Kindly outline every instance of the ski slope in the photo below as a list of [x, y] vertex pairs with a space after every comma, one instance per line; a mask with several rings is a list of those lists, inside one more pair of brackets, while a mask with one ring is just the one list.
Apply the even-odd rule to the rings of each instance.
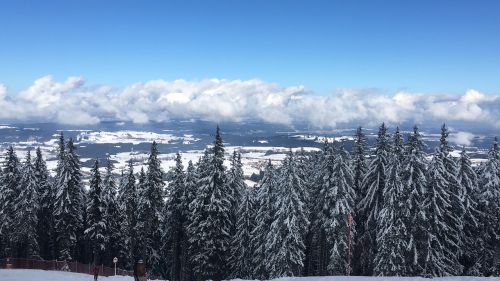
[[[93, 281], [93, 276], [86, 274], [66, 272], [23, 269], [0, 269], [0, 281]], [[286, 277], [274, 279], [272, 281], [396, 281], [400, 280], [409, 281], [428, 281], [429, 279], [418, 277], [382, 277], [332, 276], [327, 276], [323, 277]], [[456, 277], [451, 277], [435, 278], [432, 280], [441, 281], [500, 281], [500, 277], [481, 277], [460, 276]], [[133, 277], [123, 276], [113, 276], [111, 277], [99, 277], [99, 280], [106, 281], [132, 281]], [[241, 281], [239, 279], [233, 281]]]
[[[88, 274], [57, 271], [34, 270], [32, 269], [0, 269], [0, 281], [93, 281], [93, 276]], [[113, 276], [111, 277], [99, 277], [98, 281], [99, 280], [106, 281], [133, 281], [133, 277], [125, 276]]]

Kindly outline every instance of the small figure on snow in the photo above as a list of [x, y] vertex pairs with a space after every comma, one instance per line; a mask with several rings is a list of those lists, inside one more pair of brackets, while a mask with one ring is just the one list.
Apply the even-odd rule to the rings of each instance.
[[94, 281], [97, 281], [98, 280], [99, 270], [99, 266], [95, 265], [94, 266], [92, 269], [92, 273], [94, 276]]
[[145, 267], [144, 263], [142, 259], [139, 259], [134, 266], [134, 280], [137, 281], [147, 281], [147, 279]]

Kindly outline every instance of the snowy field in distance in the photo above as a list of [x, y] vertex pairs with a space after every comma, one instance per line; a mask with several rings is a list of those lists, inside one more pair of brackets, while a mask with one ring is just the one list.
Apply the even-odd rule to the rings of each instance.
[[[38, 270], [20, 269], [0, 269], [0, 280], [5, 281], [82, 281], [93, 280], [93, 276], [85, 274], [67, 272]], [[410, 281], [425, 281], [430, 279], [419, 277], [369, 277], [347, 276], [325, 276], [321, 277], [287, 277], [272, 279], [275, 281], [395, 281], [399, 280]], [[431, 280], [446, 281], [500, 281], [500, 277], [480, 277], [459, 276], [455, 277], [434, 278]], [[112, 277], [99, 277], [99, 280], [108, 281], [132, 281], [133, 277], [123, 276], [114, 276]]]

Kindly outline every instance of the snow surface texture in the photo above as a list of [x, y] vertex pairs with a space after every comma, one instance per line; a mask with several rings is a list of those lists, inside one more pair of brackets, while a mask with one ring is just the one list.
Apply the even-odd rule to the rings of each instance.
[[[67, 272], [23, 269], [0, 269], [0, 280], [5, 281], [84, 281], [93, 280], [93, 276], [87, 274]], [[425, 281], [430, 279], [419, 277], [363, 277], [353, 276], [349, 277], [345, 276], [326, 276], [324, 277], [285, 277], [274, 279], [276, 281], [387, 281], [395, 281], [399, 280], [412, 281]], [[453, 277], [433, 278], [433, 280], [448, 281], [500, 281], [500, 277], [481, 277], [457, 276]], [[127, 276], [113, 276], [111, 277], [99, 277], [99, 280], [108, 281], [130, 281], [134, 278]]]

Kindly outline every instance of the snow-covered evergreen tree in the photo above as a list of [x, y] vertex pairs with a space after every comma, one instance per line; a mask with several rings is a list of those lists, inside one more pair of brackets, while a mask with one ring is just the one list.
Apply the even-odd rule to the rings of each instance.
[[231, 250], [231, 255], [230, 259], [232, 262], [231, 270], [233, 278], [252, 279], [254, 266], [253, 262], [254, 252], [254, 245], [251, 243], [252, 239], [252, 233], [255, 227], [255, 204], [254, 190], [244, 186], [244, 189], [238, 191], [241, 196], [236, 216], [236, 234], [232, 237]]
[[130, 267], [140, 258], [138, 248], [138, 241], [137, 216], [138, 218], [137, 210], [138, 202], [136, 180], [134, 173], [133, 163], [130, 159], [128, 166], [128, 171], [126, 177], [123, 182], [124, 184], [121, 193], [121, 205], [120, 207], [121, 211], [125, 216], [125, 220], [122, 224], [122, 232], [125, 238], [125, 247], [127, 250], [127, 259], [126, 261], [127, 267]]
[[304, 194], [304, 184], [298, 173], [296, 163], [291, 151], [283, 162], [283, 166], [279, 177], [275, 207], [276, 213], [269, 232], [266, 245], [266, 249], [271, 254], [268, 261], [268, 270], [271, 277], [292, 276], [297, 276], [301, 274], [304, 265], [305, 251], [304, 234], [307, 231], [309, 222], [305, 203], [301, 195]]
[[182, 258], [187, 250], [185, 240], [187, 239], [185, 227], [186, 218], [189, 213], [189, 207], [186, 194], [186, 177], [181, 156], [178, 152], [175, 159], [175, 165], [171, 171], [172, 175], [167, 188], [169, 192], [168, 201], [166, 205], [164, 240], [166, 241], [167, 252], [169, 268], [170, 268], [170, 280], [175, 281], [180, 281], [183, 276], [182, 275], [183, 267]]
[[365, 175], [367, 168], [366, 159], [366, 152], [365, 154], [366, 146], [366, 138], [363, 131], [362, 127], [358, 127], [356, 131], [353, 149], [352, 165], [353, 175], [353, 181], [354, 189], [357, 195], [361, 196], [362, 181]]
[[225, 169], [223, 165], [224, 157], [224, 148], [219, 128], [217, 127], [214, 145], [210, 152], [206, 153], [199, 165], [198, 193], [194, 201], [190, 204], [191, 214], [190, 235], [189, 240], [191, 247], [193, 267], [198, 279], [208, 278], [219, 281], [226, 277], [228, 273], [228, 268], [227, 259], [229, 254], [229, 250], [231, 226], [231, 208], [230, 195], [227, 191]]
[[185, 189], [183, 202], [186, 206], [183, 208], [185, 212], [184, 214], [185, 220], [183, 226], [184, 231], [186, 236], [183, 240], [181, 246], [183, 250], [180, 259], [182, 269], [181, 274], [180, 280], [193, 280], [194, 276], [192, 268], [191, 255], [190, 245], [188, 237], [189, 233], [189, 226], [191, 223], [191, 211], [190, 207], [192, 202], [195, 200], [197, 193], [198, 188], [197, 184], [197, 180], [198, 176], [195, 165], [194, 166], [190, 159], [185, 174]]
[[405, 199], [404, 186], [400, 176], [401, 168], [398, 157], [394, 157], [391, 162], [384, 191], [384, 205], [378, 216], [377, 245], [378, 249], [375, 259], [375, 263], [374, 274], [380, 276], [404, 276], [408, 274], [408, 263], [406, 262], [408, 250], [408, 232], [405, 223]]
[[111, 261], [114, 257], [118, 257], [121, 265], [126, 256], [126, 252], [124, 246], [124, 239], [121, 227], [121, 223], [125, 220], [124, 214], [120, 212], [119, 204], [117, 198], [117, 193], [116, 180], [113, 174], [113, 165], [110, 159], [107, 158], [106, 172], [103, 178], [102, 185], [102, 195], [104, 206], [103, 218], [106, 223], [106, 232], [107, 242], [105, 248], [104, 261]]
[[[443, 157], [442, 161], [446, 172], [444, 175], [448, 184], [447, 188], [450, 198], [450, 205], [448, 211], [451, 215], [451, 219], [447, 220], [448, 228], [447, 234], [448, 238], [446, 247], [451, 259], [454, 261], [458, 261], [463, 253], [463, 222], [462, 220], [465, 213], [465, 209], [462, 200], [463, 196], [465, 192], [458, 178], [459, 169], [456, 161], [449, 153], [453, 150], [449, 145], [447, 140], [449, 133], [447, 127], [443, 124], [441, 131], [440, 145], [439, 147], [440, 153], [434, 156]], [[460, 263], [453, 264], [450, 274], [457, 275], [463, 272], [463, 268]]]
[[443, 160], [445, 157], [444, 152], [438, 147], [429, 166], [427, 175], [428, 183], [425, 196], [424, 207], [426, 217], [427, 237], [427, 242], [423, 251], [425, 251], [425, 262], [423, 274], [430, 277], [453, 275], [458, 273], [457, 269], [460, 265], [457, 256], [457, 246], [455, 238], [450, 225], [455, 225], [458, 219], [455, 214], [451, 212], [452, 202], [449, 182], [446, 168]]
[[161, 168], [161, 162], [158, 156], [158, 150], [157, 143], [153, 141], [149, 157], [147, 163], [146, 182], [143, 190], [141, 190], [141, 196], [139, 196], [138, 209], [140, 220], [138, 220], [142, 235], [143, 233], [145, 255], [144, 259], [153, 274], [159, 274], [161, 270], [160, 259], [160, 250], [162, 247], [162, 233], [161, 229], [163, 213], [164, 209], [163, 196], [164, 191], [163, 172]]
[[36, 259], [40, 258], [37, 231], [39, 203], [39, 197], [37, 187], [37, 183], [35, 171], [31, 161], [31, 153], [28, 151], [25, 162], [22, 169], [22, 174], [20, 182], [20, 192], [15, 204], [15, 220], [14, 222], [16, 234], [13, 240], [17, 241], [19, 251], [18, 256]]
[[393, 157], [397, 158], [399, 162], [403, 161], [405, 150], [403, 138], [399, 128], [397, 126], [393, 136], [392, 147], [392, 157]]
[[497, 139], [495, 137], [492, 147], [488, 153], [488, 160], [482, 167], [481, 172], [480, 189], [479, 210], [484, 213], [482, 230], [483, 234], [481, 238], [484, 242], [484, 248], [482, 249], [482, 256], [480, 260], [480, 269], [484, 275], [500, 275], [500, 260], [497, 255], [500, 251], [500, 176], [500, 150]]
[[478, 201], [479, 195], [478, 178], [475, 170], [473, 169], [471, 161], [464, 147], [459, 160], [459, 170], [458, 179], [462, 186], [464, 193], [462, 196], [462, 200], [465, 212], [463, 218], [463, 235], [464, 255], [461, 257], [462, 263], [467, 270], [469, 271], [465, 273], [477, 275], [480, 273], [478, 272], [472, 272], [478, 259], [482, 254], [479, 249], [484, 247], [482, 239], [478, 239], [482, 233], [480, 227], [480, 221], [483, 215], [478, 209]]
[[[364, 232], [364, 225], [357, 216], [358, 212], [359, 201], [366, 195], [362, 193], [362, 182], [365, 176], [367, 170], [366, 149], [367, 141], [362, 127], [360, 125], [356, 130], [353, 147], [352, 156], [352, 162], [353, 180], [354, 190], [356, 194], [356, 210], [353, 215], [354, 216], [354, 220], [358, 222], [356, 225], [356, 230], [357, 234], [356, 241], [358, 240], [360, 234]], [[361, 256], [363, 255], [363, 249], [360, 247], [354, 247], [353, 256], [353, 269], [356, 274], [361, 272], [360, 267]]]
[[327, 248], [320, 252], [320, 274], [341, 275], [348, 274], [351, 270], [349, 263], [348, 251], [350, 247], [354, 245], [354, 239], [355, 227], [353, 224], [349, 230], [348, 220], [348, 216], [354, 212], [355, 202], [354, 180], [352, 172], [349, 165], [348, 153], [342, 148], [336, 152], [331, 145], [326, 153], [321, 171], [322, 179], [320, 193], [317, 204], [321, 207], [318, 216], [319, 230], [323, 233], [326, 241], [321, 246]]
[[401, 166], [401, 178], [404, 187], [403, 192], [403, 197], [406, 203], [402, 206], [404, 214], [407, 234], [408, 248], [407, 256], [405, 257], [406, 265], [405, 274], [417, 276], [422, 274], [426, 255], [425, 246], [427, 242], [425, 223], [426, 218], [423, 205], [427, 186], [427, 180], [426, 175], [427, 165], [426, 156], [424, 150], [425, 146], [417, 126], [414, 126], [413, 132], [409, 134], [406, 145], [406, 149]]
[[241, 154], [235, 149], [231, 158], [231, 166], [227, 174], [227, 187], [229, 194], [228, 198], [231, 203], [231, 213], [230, 213], [232, 224], [231, 235], [234, 236], [236, 229], [236, 222], [237, 218], [236, 214], [238, 211], [240, 206], [239, 205], [241, 197], [241, 192], [247, 188], [245, 183], [244, 178], [241, 160]]
[[3, 164], [3, 168], [0, 186], [0, 234], [3, 246], [2, 247], [3, 253], [0, 253], [0, 256], [11, 256], [14, 254], [13, 249], [14, 251], [13, 239], [15, 234], [14, 223], [14, 216], [16, 201], [19, 195], [19, 184], [21, 176], [19, 160], [12, 146], [9, 146], [6, 151], [5, 160]]
[[106, 236], [107, 230], [107, 222], [105, 219], [105, 203], [103, 199], [102, 185], [102, 181], [99, 169], [99, 161], [96, 159], [91, 170], [91, 174], [88, 198], [89, 200], [87, 204], [87, 228], [84, 232], [91, 246], [93, 255], [93, 264], [100, 264], [102, 261], [102, 256], [105, 250], [106, 245], [108, 241], [108, 237]]
[[357, 207], [358, 211], [358, 221], [364, 224], [363, 230], [359, 237], [357, 247], [363, 251], [360, 262], [360, 273], [366, 275], [372, 275], [374, 266], [373, 262], [375, 258], [377, 248], [376, 239], [376, 234], [378, 215], [383, 206], [383, 191], [385, 187], [387, 165], [389, 160], [390, 144], [389, 137], [384, 122], [379, 128], [375, 153], [369, 164], [368, 169], [362, 183], [361, 193], [363, 196], [359, 202]]
[[39, 197], [39, 204], [40, 206], [38, 214], [38, 221], [37, 230], [38, 242], [40, 249], [40, 256], [45, 259], [52, 259], [54, 256], [55, 238], [54, 219], [53, 214], [54, 210], [55, 192], [45, 161], [39, 146], [36, 151], [36, 156], [34, 166], [37, 190]]
[[277, 177], [275, 169], [270, 160], [268, 161], [264, 171], [264, 175], [260, 182], [257, 192], [256, 204], [258, 207], [255, 220], [255, 227], [252, 233], [252, 244], [254, 248], [254, 255], [253, 263], [254, 267], [253, 274], [254, 278], [263, 279], [269, 279], [269, 274], [267, 270], [267, 265], [269, 258], [272, 254], [266, 250], [267, 236], [270, 230], [270, 227], [274, 219], [275, 212], [275, 208], [274, 204], [276, 199]]
[[56, 178], [56, 194], [54, 210], [55, 226], [57, 233], [57, 238], [59, 253], [59, 258], [65, 260], [70, 260], [74, 258], [77, 253], [76, 244], [82, 228], [83, 219], [82, 212], [83, 203], [82, 202], [84, 196], [81, 178], [80, 164], [71, 138], [67, 144], [67, 151], [63, 151], [63, 155], [58, 166], [58, 174]]

